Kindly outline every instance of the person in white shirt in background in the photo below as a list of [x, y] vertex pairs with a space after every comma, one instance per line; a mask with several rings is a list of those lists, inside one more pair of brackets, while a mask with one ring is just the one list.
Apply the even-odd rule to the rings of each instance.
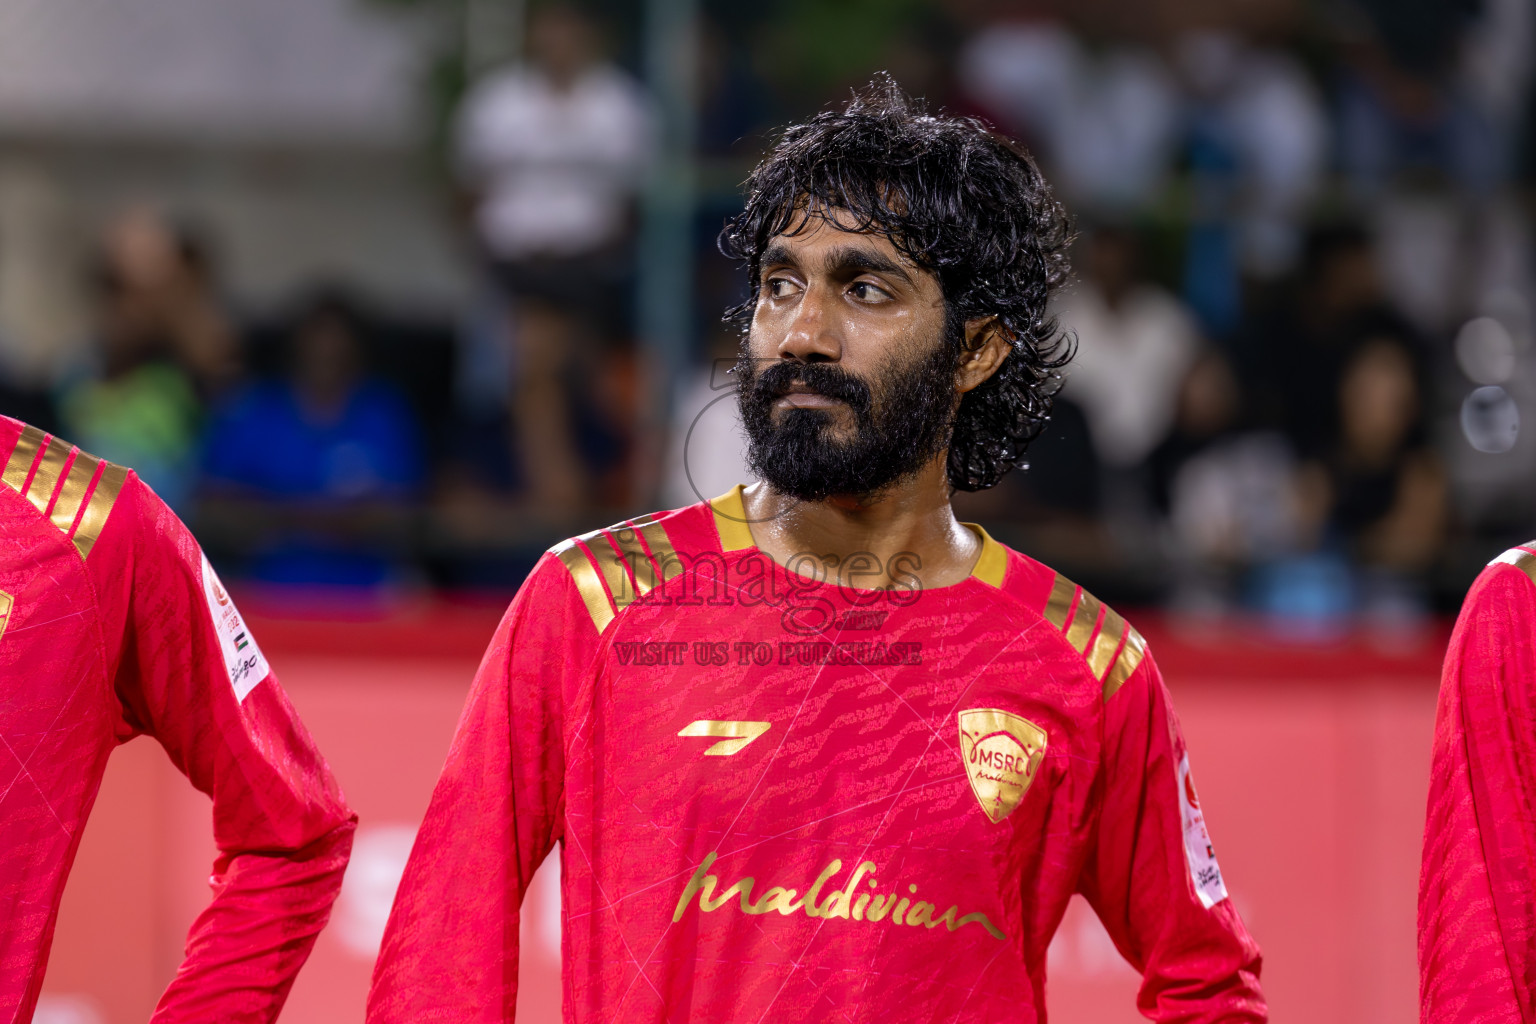
[[602, 336], [625, 335], [633, 207], [651, 155], [655, 119], [647, 96], [634, 78], [601, 57], [594, 27], [576, 8], [550, 5], [533, 13], [528, 29], [528, 60], [487, 75], [473, 87], [460, 109], [456, 141], [460, 176], [473, 195], [475, 231], [496, 280], [511, 304], [510, 334], [514, 348], [511, 412], [514, 443], [534, 507], [561, 510], [592, 500], [590, 481], [573, 434], [572, 390], [583, 360]]
[[1067, 373], [1065, 392], [1087, 414], [1096, 452], [1111, 470], [1128, 470], [1140, 465], [1171, 429], [1180, 387], [1202, 344], [1197, 325], [1183, 303], [1163, 289], [1138, 277], [1135, 237], [1126, 229], [1102, 227], [1085, 237], [1084, 276], [1061, 302], [1061, 318], [1078, 339], [1077, 355]]

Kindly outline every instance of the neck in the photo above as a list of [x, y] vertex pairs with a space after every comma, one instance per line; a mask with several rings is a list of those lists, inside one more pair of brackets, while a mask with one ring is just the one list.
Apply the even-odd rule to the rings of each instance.
[[762, 482], [746, 489], [743, 498], [754, 541], [765, 554], [794, 571], [858, 589], [879, 589], [916, 578], [925, 589], [957, 583], [969, 576], [982, 549], [979, 538], [954, 518], [945, 468], [947, 453], [941, 453], [915, 476], [873, 497], [837, 496], [811, 503], [778, 492]]

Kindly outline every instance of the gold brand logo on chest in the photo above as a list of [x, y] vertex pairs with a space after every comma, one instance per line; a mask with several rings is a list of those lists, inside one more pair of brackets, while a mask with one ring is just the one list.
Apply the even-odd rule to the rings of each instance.
[[1000, 822], [1017, 808], [1034, 779], [1043, 758], [1048, 742], [1047, 733], [1035, 724], [1019, 716], [997, 709], [972, 709], [960, 712], [958, 716], [961, 755], [972, 790], [989, 819], [994, 823]]

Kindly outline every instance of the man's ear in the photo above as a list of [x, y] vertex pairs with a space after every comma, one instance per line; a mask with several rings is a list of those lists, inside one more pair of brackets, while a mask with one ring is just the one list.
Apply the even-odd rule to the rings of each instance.
[[965, 340], [957, 372], [957, 390], [962, 393], [971, 391], [995, 374], [1011, 350], [1006, 330], [994, 315], [967, 321], [964, 326]]

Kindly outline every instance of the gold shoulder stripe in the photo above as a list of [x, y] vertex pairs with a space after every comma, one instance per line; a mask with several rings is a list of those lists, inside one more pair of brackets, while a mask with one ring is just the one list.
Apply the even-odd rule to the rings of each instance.
[[9, 620], [13, 604], [12, 596], [0, 590], [0, 638], [3, 638], [4, 633]]
[[1111, 609], [1106, 607], [1102, 626], [1094, 640], [1087, 658], [1090, 669], [1096, 679], [1102, 679], [1115, 653], [1120, 647], [1127, 625], [1124, 619]]
[[654, 517], [646, 516], [572, 538], [550, 549], [567, 568], [600, 634], [621, 611], [664, 581], [682, 573], [683, 566], [663, 527]]
[[33, 464], [46, 435], [35, 427], [28, 426], [23, 429], [8, 460], [0, 481], [20, 494], [25, 486]]
[[1079, 654], [1085, 654], [1094, 629], [1098, 622], [1100, 611], [1103, 606], [1099, 600], [1085, 590], [1080, 595], [1075, 613], [1065, 635], [1068, 642]]
[[111, 463], [102, 463], [97, 481], [87, 500], [72, 539], [82, 558], [87, 558], [102, 530], [126, 480], [128, 469]]
[[972, 572], [972, 576], [995, 588], [1001, 588], [1007, 568], [1007, 554], [1002, 545], [997, 542], [979, 525], [965, 522], [963, 525], [978, 535], [982, 543], [982, 549]]
[[[1087, 665], [1094, 678], [1103, 682], [1103, 694], [1106, 699], [1119, 689], [1139, 665], [1145, 654], [1145, 640], [1120, 615], [1061, 575], [1057, 573], [1043, 615], [1056, 629], [1063, 631], [1069, 644], [1086, 658]], [[1074, 611], [1074, 597], [1078, 597]]]
[[49, 439], [41, 459], [33, 473], [32, 481], [24, 495], [33, 506], [46, 515], [52, 502], [53, 495], [65, 470], [72, 448], [70, 444], [55, 437]]
[[2, 476], [3, 483], [21, 494], [59, 530], [70, 538], [82, 558], [87, 558], [102, 530], [127, 478], [128, 470], [80, 451], [61, 439], [49, 436], [33, 427], [25, 427], [7, 462]]
[[70, 465], [53, 506], [50, 518], [54, 526], [67, 534], [71, 532], [90, 487], [95, 478], [101, 460], [88, 454], [77, 450], [74, 460]]
[[[608, 529], [606, 536], [611, 539], [618, 552], [615, 566], [618, 588], [613, 590], [616, 606], [620, 611], [655, 587], [659, 581], [656, 571], [641, 540], [639, 532], [630, 525], [619, 524]], [[599, 551], [595, 550], [600, 562], [604, 559], [605, 555]], [[616, 581], [610, 578], [610, 587]], [[633, 586], [629, 585], [632, 577]]]
[[1146, 647], [1144, 639], [1134, 627], [1127, 626], [1125, 641], [1120, 654], [1104, 681], [1103, 688], [1104, 699], [1109, 699], [1129, 678], [1140, 664], [1146, 654]]
[[607, 529], [600, 529], [579, 536], [574, 539], [587, 546], [591, 560], [606, 586], [616, 611], [622, 611], [635, 597], [621, 554], [616, 553]]
[[661, 523], [653, 517], [643, 517], [632, 522], [633, 527], [637, 529], [650, 551], [651, 561], [658, 576], [652, 578], [652, 587], [660, 581], [670, 580], [683, 572], [684, 566]]
[[756, 544], [749, 527], [742, 497], [743, 485], [738, 485], [725, 494], [711, 500], [710, 503], [723, 550], [727, 552], [755, 548]]
[[1077, 588], [1073, 582], [1058, 573], [1055, 578], [1049, 599], [1044, 612], [1044, 617], [1059, 631], [1064, 630], [1070, 613]]
[[587, 554], [572, 538], [562, 542], [549, 550], [561, 560], [570, 574], [599, 635], [614, 618], [616, 613], [596, 569]]
[[[1488, 563], [1489, 565], [1506, 564], [1519, 569], [1527, 575], [1536, 584], [1536, 557], [1530, 553], [1517, 547], [1503, 553]], [[1535, 541], [1532, 546], [1536, 546]]]

